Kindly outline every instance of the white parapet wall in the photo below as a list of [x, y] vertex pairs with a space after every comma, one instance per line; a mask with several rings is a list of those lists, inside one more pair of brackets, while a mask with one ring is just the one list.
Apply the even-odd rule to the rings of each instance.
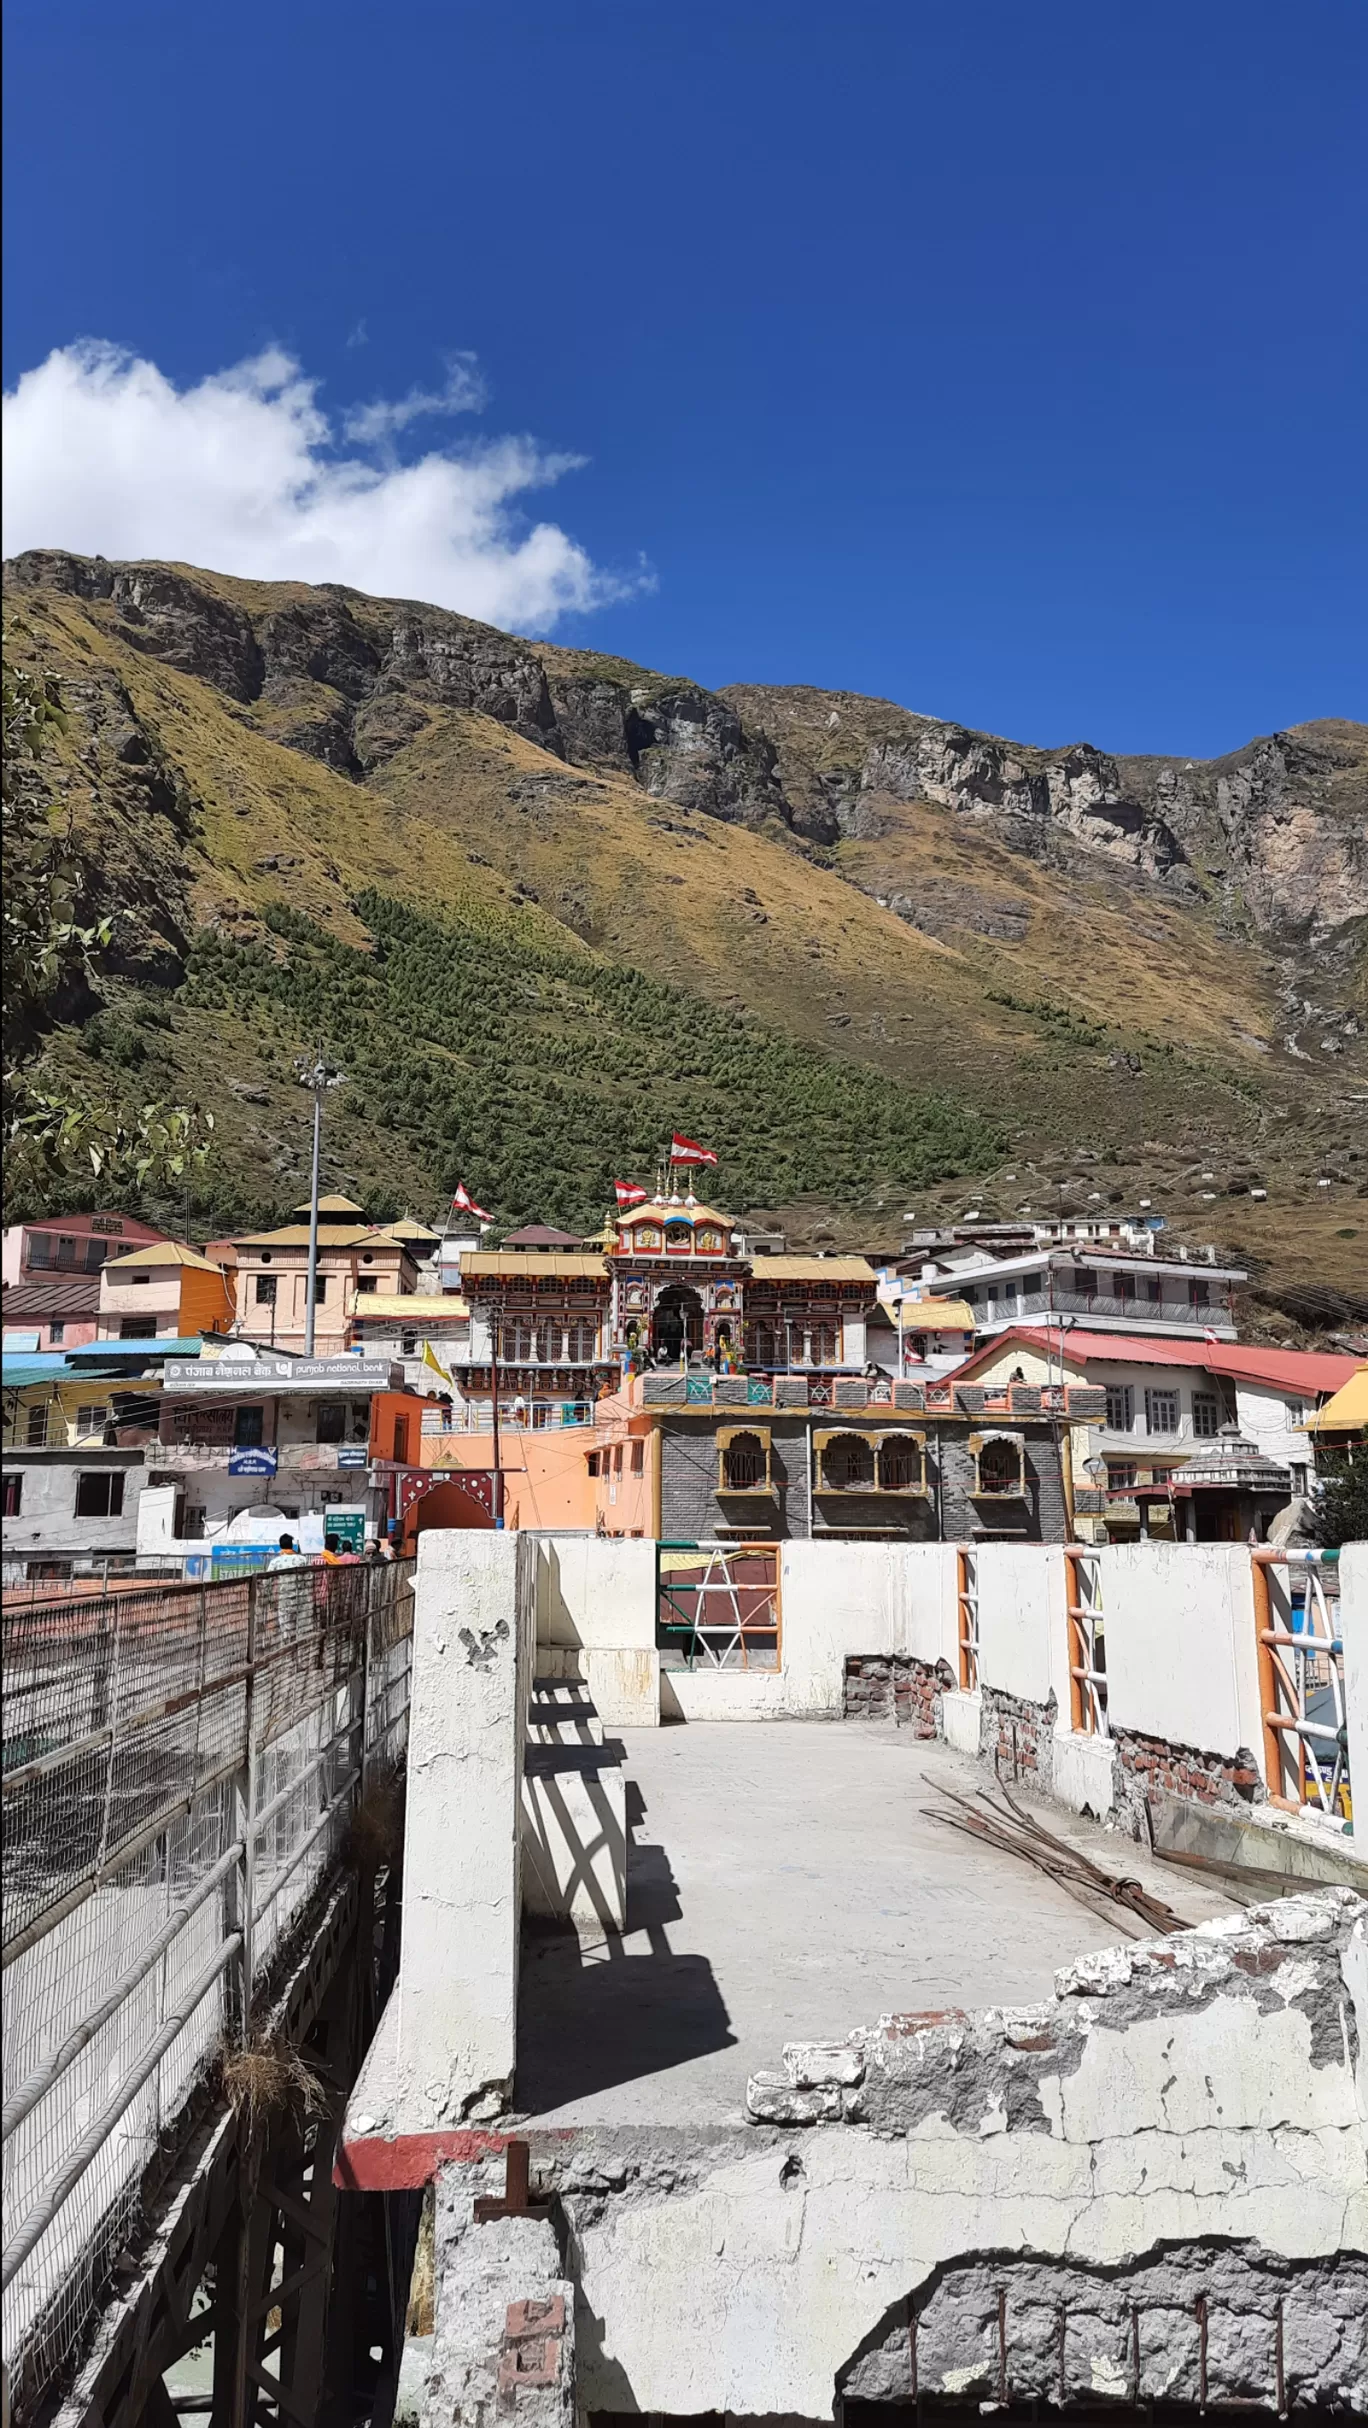
[[1339, 1556], [1340, 1619], [1350, 1779], [1357, 1788], [1359, 1842], [1368, 1841], [1368, 1541], [1346, 1545]]
[[421, 1537], [417, 1567], [405, 1845], [403, 1959], [397, 1999], [393, 2100], [411, 2133], [498, 2114], [511, 2096], [514, 2068], [521, 1889], [520, 1844], [524, 1725], [533, 1621], [536, 1547], [531, 1538], [496, 1531], [432, 1530]]
[[985, 1543], [975, 1551], [979, 1616], [979, 1683], [1005, 1695], [1044, 1706], [1052, 1694], [1065, 1716], [1069, 1707], [1068, 1653], [1065, 1620], [1065, 1557], [1061, 1548], [1029, 1544]]
[[1261, 1767], [1263, 1739], [1251, 1560], [1243, 1544], [1169, 1545], [1147, 1543], [1107, 1548], [1100, 1561], [1106, 1626], [1108, 1710], [1111, 1727], [1225, 1755], [1247, 1748]]
[[537, 1669], [545, 1677], [583, 1680], [604, 1724], [610, 1728], [658, 1724], [660, 1716], [659, 1655], [656, 1648], [656, 1574], [654, 1541], [566, 1534], [537, 1538], [536, 1593]]
[[[537, 1669], [547, 1677], [581, 1680], [610, 1729], [673, 1720], [731, 1720], [839, 1717], [846, 1708], [847, 1662], [918, 1665], [919, 1679], [898, 1670], [898, 1693], [918, 1697], [917, 1713], [964, 1753], [1031, 1747], [1026, 1776], [1066, 1805], [1104, 1816], [1154, 1787], [1235, 1808], [1267, 1787], [1252, 1563], [1245, 1544], [1115, 1545], [1085, 1551], [1104, 1620], [1108, 1734], [1074, 1730], [1070, 1687], [1069, 1562], [1061, 1547], [1012, 1543], [970, 1545], [979, 1640], [976, 1689], [960, 1688], [959, 1546], [799, 1540], [779, 1546], [781, 1648], [778, 1668], [661, 1669], [656, 1645], [655, 1545], [582, 1536], [539, 1537], [536, 1552]], [[1368, 1547], [1351, 1545], [1340, 1560], [1351, 1775], [1368, 1777]]]

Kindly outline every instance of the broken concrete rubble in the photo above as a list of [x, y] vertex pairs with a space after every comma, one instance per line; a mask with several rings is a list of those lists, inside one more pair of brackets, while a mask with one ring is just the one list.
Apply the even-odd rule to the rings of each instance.
[[[782, 2068], [753, 2084], [749, 2126], [706, 2131], [593, 2128], [530, 2134], [535, 2197], [549, 2205], [576, 2297], [576, 2398], [582, 2411], [767, 2414], [830, 2421], [840, 2401], [938, 2395], [983, 2400], [1229, 2401], [1307, 2415], [1368, 2407], [1364, 2033], [1368, 2018], [1368, 1944], [1362, 1899], [1334, 1887], [1239, 1914], [1181, 1936], [1106, 1950], [1062, 1970], [1052, 2000], [1014, 2009], [888, 2017], [837, 2042], [789, 2044]], [[465, 2282], [469, 2174], [453, 2169], [438, 2210], [439, 2323]]]

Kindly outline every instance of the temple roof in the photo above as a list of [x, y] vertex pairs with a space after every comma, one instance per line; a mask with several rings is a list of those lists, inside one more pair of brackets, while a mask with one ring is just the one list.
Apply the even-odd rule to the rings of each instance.
[[462, 1282], [485, 1279], [523, 1279], [529, 1276], [607, 1281], [609, 1268], [602, 1254], [514, 1250], [506, 1251], [479, 1251], [464, 1254], [461, 1261]]

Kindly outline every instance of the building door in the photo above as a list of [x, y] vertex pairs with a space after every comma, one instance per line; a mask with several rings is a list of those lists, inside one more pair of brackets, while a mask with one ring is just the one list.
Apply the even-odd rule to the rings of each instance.
[[698, 1292], [688, 1285], [678, 1284], [665, 1289], [657, 1303], [652, 1324], [652, 1348], [657, 1357], [663, 1356], [671, 1361], [677, 1360], [686, 1349], [690, 1353], [701, 1350], [703, 1339], [703, 1310]]

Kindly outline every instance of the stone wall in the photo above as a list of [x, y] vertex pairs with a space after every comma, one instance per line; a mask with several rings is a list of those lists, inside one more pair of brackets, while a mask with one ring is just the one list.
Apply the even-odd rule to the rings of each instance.
[[1058, 1710], [1053, 1694], [1043, 1704], [984, 1685], [980, 1693], [980, 1755], [1000, 1776], [1050, 1794], [1053, 1787], [1053, 1754]]
[[[971, 1541], [999, 1532], [1022, 1542], [1063, 1544], [1068, 1534], [1058, 1448], [1047, 1424], [1018, 1419], [984, 1418], [984, 1427], [1008, 1429], [1024, 1438], [1024, 1500], [996, 1502], [975, 1496], [976, 1459], [968, 1444], [979, 1420], [941, 1423], [929, 1415], [912, 1428], [925, 1433], [928, 1492], [925, 1496], [814, 1494], [809, 1504], [809, 1435], [845, 1422], [860, 1430], [891, 1430], [895, 1412], [880, 1407], [794, 1411], [721, 1407], [694, 1415], [660, 1410], [661, 1524], [666, 1541], [708, 1541], [740, 1525], [778, 1540], [884, 1532], [911, 1544], [930, 1541]], [[717, 1426], [749, 1422], [769, 1431], [774, 1492], [768, 1495], [718, 1495]]]
[[1241, 1747], [1230, 1757], [1123, 1730], [1115, 1731], [1123, 1804], [1137, 1813], [1141, 1800], [1166, 1795], [1183, 1797], [1207, 1806], [1227, 1806], [1241, 1811], [1268, 1798], [1252, 1751]]
[[941, 1700], [945, 1688], [955, 1683], [946, 1663], [933, 1664], [896, 1654], [888, 1657], [849, 1656], [845, 1664], [843, 1716], [849, 1719], [894, 1720], [898, 1726], [911, 1726], [918, 1737], [929, 1739], [943, 1735]]

